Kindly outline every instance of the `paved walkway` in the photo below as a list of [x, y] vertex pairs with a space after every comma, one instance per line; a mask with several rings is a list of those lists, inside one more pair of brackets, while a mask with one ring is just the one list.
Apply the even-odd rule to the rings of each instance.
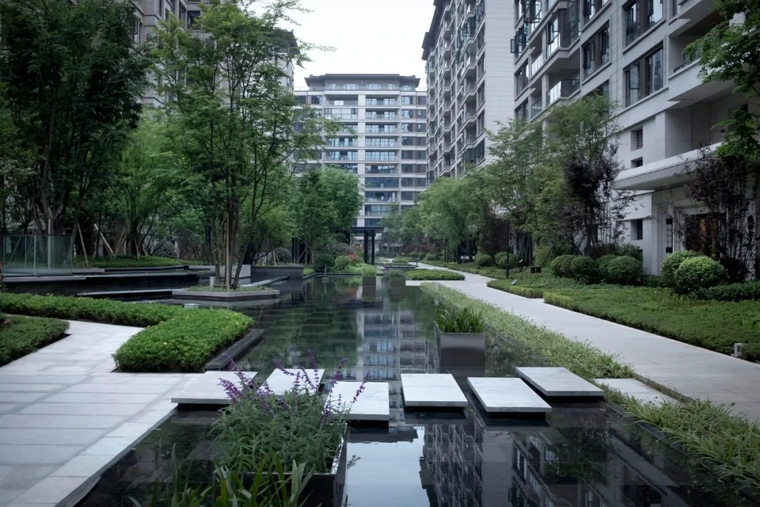
[[120, 345], [141, 329], [80, 322], [71, 322], [68, 337], [0, 368], [0, 507], [52, 507], [65, 499], [73, 500], [87, 492], [95, 479], [90, 478], [121, 457], [147, 432], [167, 418], [176, 406], [170, 400], [172, 393], [195, 375], [169, 374], [137, 374], [113, 373], [115, 365], [111, 356]]
[[[734, 411], [744, 413], [751, 419], [760, 421], [760, 365], [607, 321], [543, 303], [542, 299], [529, 299], [487, 287], [486, 283], [492, 279], [483, 276], [464, 273], [465, 281], [445, 281], [437, 283], [460, 290], [469, 296], [486, 302], [536, 323], [576, 341], [585, 341], [602, 351], [616, 355], [619, 361], [631, 365], [639, 375], [691, 398], [707, 399], [720, 404], [735, 404]], [[446, 269], [429, 265], [419, 264], [426, 269]]]

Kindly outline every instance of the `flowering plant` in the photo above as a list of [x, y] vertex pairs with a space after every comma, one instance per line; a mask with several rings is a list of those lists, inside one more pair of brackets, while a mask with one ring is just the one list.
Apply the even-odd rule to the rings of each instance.
[[345, 402], [339, 396], [337, 400], [332, 400], [332, 389], [342, 376], [341, 371], [347, 359], [341, 361], [331, 382], [331, 391], [326, 400], [319, 392], [319, 385], [314, 385], [318, 370], [313, 354], [309, 351], [313, 375], [302, 367], [296, 372], [286, 370], [278, 363], [277, 368], [287, 375], [293, 377], [293, 388], [283, 394], [275, 394], [265, 382], [258, 384], [254, 379], [246, 377], [233, 362], [232, 366], [239, 380], [239, 385], [221, 378], [220, 382], [233, 402], [223, 410], [211, 428], [216, 434], [216, 440], [221, 446], [223, 464], [234, 471], [254, 471], [263, 457], [274, 454], [284, 463], [298, 462], [317, 473], [329, 472], [346, 430], [349, 409], [365, 389], [366, 379], [361, 383], [352, 400]]

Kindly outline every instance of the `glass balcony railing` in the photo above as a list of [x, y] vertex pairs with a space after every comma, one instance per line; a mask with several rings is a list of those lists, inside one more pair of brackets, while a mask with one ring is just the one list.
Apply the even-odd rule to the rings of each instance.
[[72, 236], [62, 235], [45, 235], [18, 234], [14, 235], [2, 235], [2, 271], [5, 276], [15, 276], [63, 275], [72, 273], [72, 261], [73, 241]]
[[561, 80], [550, 89], [547, 93], [547, 107], [561, 99], [569, 97], [579, 89], [580, 85], [580, 81], [579, 76], [575, 75], [573, 78]]
[[539, 115], [543, 110], [543, 108], [541, 100], [538, 100], [532, 104], [530, 110], [530, 118], [532, 119]]

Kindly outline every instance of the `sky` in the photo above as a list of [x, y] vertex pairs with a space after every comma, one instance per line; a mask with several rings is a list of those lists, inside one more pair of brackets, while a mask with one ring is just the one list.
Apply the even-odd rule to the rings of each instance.
[[302, 0], [301, 5], [312, 12], [308, 13], [295, 12], [292, 17], [299, 25], [285, 27], [294, 29], [296, 37], [303, 41], [321, 46], [332, 46], [332, 51], [313, 51], [310, 55], [311, 60], [295, 70], [295, 85], [296, 89], [306, 87], [304, 77], [329, 73], [386, 73], [408, 75], [415, 75], [421, 79], [421, 88], [425, 85], [424, 62], [421, 58], [423, 37], [430, 25], [434, 9], [433, 0]]

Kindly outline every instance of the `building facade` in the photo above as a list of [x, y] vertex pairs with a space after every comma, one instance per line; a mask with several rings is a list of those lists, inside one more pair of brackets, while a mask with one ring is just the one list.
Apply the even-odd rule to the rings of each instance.
[[515, 118], [545, 120], [549, 106], [593, 93], [607, 94], [616, 105], [616, 121], [620, 131], [618, 139], [618, 159], [623, 168], [616, 181], [616, 189], [636, 192], [635, 200], [627, 210], [623, 241], [643, 248], [645, 269], [650, 273], [658, 273], [662, 263], [671, 252], [690, 247], [682, 238], [689, 235], [678, 223], [691, 222], [699, 229], [699, 220], [685, 219], [684, 215], [703, 215], [698, 203], [690, 202], [682, 186], [689, 181], [689, 168], [697, 157], [701, 145], [717, 146], [723, 140], [723, 130], [716, 124], [727, 119], [733, 109], [748, 105], [745, 97], [732, 93], [733, 84], [725, 82], [703, 83], [699, 76], [700, 64], [684, 55], [684, 49], [722, 21], [719, 14], [712, 10], [712, 0], [584, 0], [580, 1], [529, 0], [514, 2], [515, 38], [513, 44]]
[[427, 118], [426, 92], [419, 89], [420, 78], [391, 74], [327, 74], [305, 78], [308, 88], [295, 91], [300, 105], [313, 108], [326, 118], [340, 122], [342, 129], [336, 135], [325, 140], [325, 146], [317, 160], [300, 160], [295, 171], [301, 173], [315, 166], [332, 166], [357, 174], [363, 187], [364, 202], [354, 225], [360, 227], [375, 227], [398, 206], [402, 209], [414, 206], [421, 192], [427, 187], [426, 142]]
[[430, 181], [438, 177], [460, 177], [470, 165], [481, 166], [489, 160], [487, 131], [497, 131], [500, 123], [508, 123], [514, 115], [514, 59], [510, 51], [510, 41], [514, 38], [515, 12], [510, 1], [494, 1], [486, 4], [485, 0], [435, 0], [435, 11], [429, 30], [424, 36], [422, 57], [426, 62], [428, 97], [428, 168]]

